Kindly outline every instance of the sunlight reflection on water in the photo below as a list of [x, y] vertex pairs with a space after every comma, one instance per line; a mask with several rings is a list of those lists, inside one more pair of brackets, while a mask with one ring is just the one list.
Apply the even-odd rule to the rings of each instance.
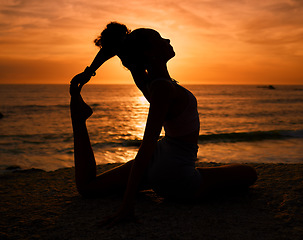
[[[208, 137], [213, 143], [200, 144], [199, 155], [199, 161], [232, 162], [303, 162], [302, 151], [302, 132], [298, 131], [303, 129], [303, 86], [276, 86], [276, 90], [271, 90], [250, 86], [191, 85], [187, 88], [194, 93], [198, 101], [198, 108], [201, 124], [200, 135]], [[0, 89], [0, 112], [5, 116], [1, 119], [0, 130], [0, 168], [12, 165], [19, 165], [25, 168], [35, 167], [48, 170], [62, 167], [73, 166], [73, 138], [69, 110], [70, 97], [68, 93], [68, 85], [3, 85]], [[93, 148], [95, 152], [97, 163], [124, 162], [134, 158], [144, 133], [145, 124], [147, 117], [149, 104], [134, 85], [97, 85], [89, 84], [83, 88], [83, 98], [93, 109], [94, 113], [87, 123]], [[259, 136], [268, 136], [267, 131], [287, 130], [293, 135], [297, 134], [296, 139], [262, 140], [252, 142], [249, 138], [251, 134], [245, 137], [245, 142], [235, 142], [234, 133], [245, 133], [260, 132]], [[220, 134], [225, 136], [222, 142]]]

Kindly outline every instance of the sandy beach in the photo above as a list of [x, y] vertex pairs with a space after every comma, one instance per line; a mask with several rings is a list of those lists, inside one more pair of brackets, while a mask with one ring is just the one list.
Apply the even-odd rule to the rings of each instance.
[[[257, 170], [259, 178], [255, 185], [247, 192], [231, 196], [223, 195], [218, 197], [210, 198], [198, 203], [180, 203], [172, 202], [159, 198], [151, 190], [139, 194], [136, 206], [136, 214], [139, 219], [138, 223], [131, 222], [116, 226], [110, 229], [100, 228], [95, 224], [115, 211], [121, 202], [121, 196], [113, 196], [97, 199], [84, 199], [77, 193], [74, 182], [73, 168], [67, 168], [49, 172], [35, 169], [4, 174], [0, 176], [0, 204], [1, 208], [0, 227], [0, 239], [104, 239], [201, 239], [205, 240], [212, 239], [248, 239], [258, 240], [285, 239], [302, 239], [303, 233], [303, 164], [252, 164]], [[102, 172], [117, 165], [115, 164], [100, 165], [97, 171]], [[199, 163], [199, 166], [211, 166], [217, 164], [211, 163]]]

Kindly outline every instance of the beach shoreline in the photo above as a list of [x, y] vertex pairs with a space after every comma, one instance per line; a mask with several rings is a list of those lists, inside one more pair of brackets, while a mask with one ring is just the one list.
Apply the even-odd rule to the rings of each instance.
[[[303, 164], [269, 164], [255, 163], [250, 165], [256, 168], [259, 177], [255, 185], [248, 192], [230, 196], [224, 195], [197, 203], [182, 203], [170, 202], [158, 197], [153, 191], [146, 191], [138, 195], [136, 207], [136, 212], [139, 222], [135, 223], [131, 222], [108, 229], [98, 227], [96, 223], [112, 213], [118, 208], [121, 202], [121, 196], [111, 196], [95, 199], [83, 199], [77, 192], [74, 182], [74, 168], [66, 168], [48, 172], [36, 169], [17, 171], [1, 175], [0, 187], [1, 195], [0, 202], [2, 216], [0, 222], [0, 239], [139, 239], [255, 239], [282, 239], [301, 239], [303, 232]], [[103, 172], [119, 164], [98, 165], [98, 172]], [[197, 166], [209, 166], [220, 165], [216, 163], [198, 163]]]

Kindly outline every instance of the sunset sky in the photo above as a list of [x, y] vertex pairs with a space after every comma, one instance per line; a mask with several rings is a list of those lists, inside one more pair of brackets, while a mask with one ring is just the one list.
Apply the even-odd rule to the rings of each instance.
[[[177, 56], [171, 60], [168, 65], [172, 77], [185, 84], [303, 84], [303, 1], [299, 0], [191, 0], [89, 0], [0, 0], [0, 83], [68, 83], [73, 75], [84, 70], [91, 62], [98, 50], [93, 44], [93, 40], [110, 21], [122, 22], [132, 29], [140, 27], [146, 27], [158, 30], [163, 37], [170, 39]], [[121, 64], [118, 58], [113, 58], [98, 70], [97, 76], [92, 79], [91, 83], [119, 83], [132, 84], [130, 73]]]

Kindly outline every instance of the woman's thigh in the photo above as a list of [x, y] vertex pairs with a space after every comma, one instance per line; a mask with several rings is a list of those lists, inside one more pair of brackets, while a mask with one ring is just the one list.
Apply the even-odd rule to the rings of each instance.
[[82, 189], [77, 188], [79, 192], [82, 196], [87, 197], [93, 197], [102, 196], [114, 193], [122, 194], [124, 191], [126, 187], [128, 180], [129, 174], [131, 170], [133, 163], [134, 160], [131, 160], [131, 161], [102, 173], [95, 178], [94, 180], [82, 187]]

